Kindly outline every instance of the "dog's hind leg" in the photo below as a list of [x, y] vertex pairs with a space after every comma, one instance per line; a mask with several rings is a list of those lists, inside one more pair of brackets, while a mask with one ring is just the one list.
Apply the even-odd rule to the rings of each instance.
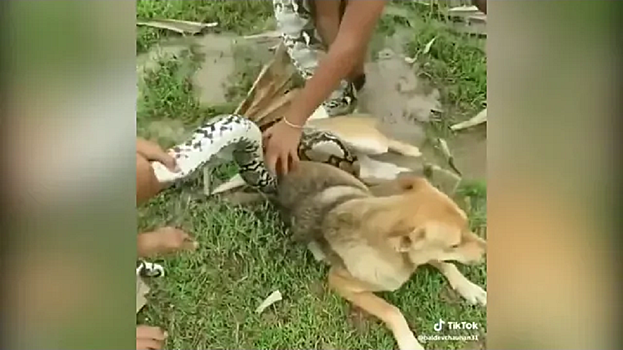
[[348, 300], [356, 306], [364, 310], [370, 314], [382, 320], [392, 332], [398, 344], [400, 350], [425, 350], [415, 337], [401, 311], [393, 305], [369, 291], [365, 284], [351, 277], [349, 273], [342, 269], [332, 267], [329, 273], [328, 281], [330, 286], [341, 296]]
[[483, 306], [486, 306], [487, 293], [483, 288], [472, 282], [463, 275], [454, 264], [445, 262], [432, 262], [431, 264], [441, 272], [447, 279], [453, 289], [471, 304], [479, 304]]

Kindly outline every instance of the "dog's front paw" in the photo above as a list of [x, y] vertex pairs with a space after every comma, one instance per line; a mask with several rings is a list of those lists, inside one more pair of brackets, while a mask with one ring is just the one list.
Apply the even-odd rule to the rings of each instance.
[[487, 292], [483, 288], [472, 282], [468, 280], [456, 286], [456, 291], [467, 301], [471, 304], [479, 304], [486, 307]]

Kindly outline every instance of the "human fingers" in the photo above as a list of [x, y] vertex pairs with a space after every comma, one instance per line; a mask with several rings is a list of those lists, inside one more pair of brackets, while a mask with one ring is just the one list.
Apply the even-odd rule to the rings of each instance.
[[297, 168], [300, 161], [300, 159], [298, 155], [297, 149], [293, 149], [295, 150], [291, 150], [290, 155], [290, 166], [289, 171], [295, 171]]
[[266, 151], [265, 158], [266, 166], [268, 169], [272, 174], [276, 174], [276, 166], [278, 159], [278, 154], [274, 148], [275, 147], [271, 145], [270, 139], [267, 143], [266, 147]]
[[167, 167], [170, 170], [174, 172], [178, 172], [180, 170], [178, 166], [175, 158], [169, 154], [165, 152], [160, 149], [161, 150], [153, 150], [153, 152], [149, 153], [149, 154], [148, 158], [153, 161], [157, 161], [161, 163]]
[[170, 170], [176, 172], [180, 170], [177, 166], [175, 158], [166, 152], [157, 144], [153, 142], [141, 139], [137, 140], [137, 152], [142, 155], [146, 158], [151, 161], [157, 161], [163, 164]]
[[179, 166], [177, 164], [176, 159], [172, 156], [166, 153], [161, 153], [159, 161], [162, 163], [170, 170], [174, 172], [179, 172], [180, 170]]
[[279, 158], [280, 168], [280, 174], [284, 175], [288, 173], [289, 168], [290, 156], [289, 152], [286, 151], [281, 153]]
[[263, 132], [262, 137], [262, 145], [263, 149], [266, 149], [267, 145], [268, 145], [273, 134], [273, 128], [271, 127]]

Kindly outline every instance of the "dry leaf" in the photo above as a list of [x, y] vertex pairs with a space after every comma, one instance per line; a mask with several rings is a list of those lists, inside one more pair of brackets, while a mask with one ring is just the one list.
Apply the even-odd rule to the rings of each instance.
[[321, 119], [325, 119], [329, 118], [329, 116], [328, 112], [324, 106], [322, 105], [320, 105], [312, 114], [308, 120], [308, 121]]
[[436, 37], [435, 37], [432, 39], [426, 44], [422, 53], [425, 54], [427, 54], [430, 50], [432, 46], [436, 39]]
[[267, 32], [253, 35], [244, 36], [244, 39], [248, 40], [263, 39], [268, 39], [279, 38], [282, 34], [278, 31], [269, 31], [271, 32]]
[[218, 25], [218, 22], [207, 23], [195, 22], [179, 20], [169, 19], [159, 19], [161, 20], [142, 21], [138, 22], [137, 25], [146, 26], [150, 27], [171, 30], [181, 34], [187, 34], [194, 35], [200, 33], [206, 29], [214, 27]]
[[261, 313], [267, 308], [271, 305], [278, 301], [282, 301], [282, 297], [281, 292], [277, 290], [270, 294], [258, 307], [255, 311], [259, 314]]
[[273, 59], [262, 69], [245, 98], [236, 109], [235, 113], [244, 115], [258, 124], [260, 127], [280, 117], [280, 113], [289, 105], [296, 92], [291, 87], [295, 73], [295, 69], [291, 64], [284, 45], [280, 45], [276, 51]]
[[143, 281], [141, 277], [137, 276], [136, 285], [136, 311], [137, 313], [144, 307], [147, 302], [147, 300], [145, 296], [150, 290], [149, 286]]
[[454, 160], [454, 158], [446, 141], [446, 140], [440, 138], [438, 141], [439, 147], [442, 153], [443, 154], [452, 170], [456, 172], [457, 174], [461, 176], [462, 175], [455, 165]]
[[451, 26], [453, 30], [464, 33], [486, 36], [486, 22], [487, 16], [475, 6], [457, 6], [446, 11], [446, 14], [451, 21]]
[[445, 140], [440, 138], [438, 141], [440, 149], [445, 158], [452, 158], [452, 155], [448, 145], [446, 141]]
[[450, 127], [451, 130], [456, 131], [464, 129], [478, 125], [487, 122], [487, 110], [485, 107], [485, 109], [478, 113], [477, 115], [466, 121], [455, 124]]
[[213, 195], [229, 191], [233, 189], [241, 187], [246, 185], [246, 181], [242, 178], [240, 174], [236, 174], [228, 180], [224, 182], [211, 191], [210, 195]]
[[472, 5], [473, 6], [459, 6], [450, 8], [447, 12], [450, 13], [475, 13], [480, 12], [477, 7]]
[[[243, 101], [237, 107], [234, 113], [243, 115], [251, 120], [261, 127], [268, 124], [281, 117], [298, 91], [297, 89], [292, 89], [293, 80], [296, 73], [295, 69], [291, 64], [290, 59], [283, 44], [280, 44], [276, 51], [272, 60], [263, 67]], [[220, 186], [219, 191], [225, 189], [229, 191], [241, 187], [241, 183], [230, 180]], [[209, 182], [208, 175], [204, 175], [204, 184]], [[212, 191], [206, 191], [207, 196], [215, 193]]]

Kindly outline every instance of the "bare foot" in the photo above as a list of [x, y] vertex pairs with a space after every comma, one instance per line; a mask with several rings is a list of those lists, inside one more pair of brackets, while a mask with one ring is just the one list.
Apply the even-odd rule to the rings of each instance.
[[136, 350], [158, 350], [162, 349], [164, 341], [168, 335], [161, 328], [143, 325], [139, 325], [136, 329]]

